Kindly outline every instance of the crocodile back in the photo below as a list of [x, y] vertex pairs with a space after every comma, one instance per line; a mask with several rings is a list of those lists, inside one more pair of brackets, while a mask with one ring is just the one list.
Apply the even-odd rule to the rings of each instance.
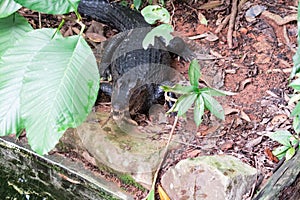
[[116, 48], [113, 54], [111, 62], [111, 66], [112, 76], [114, 80], [116, 80], [125, 73], [130, 70], [140, 65], [144, 65], [144, 67], [150, 66], [152, 64], [159, 64], [169, 66], [171, 61], [171, 56], [164, 44], [160, 39], [156, 38], [155, 41], [155, 45], [150, 47], [146, 49], [143, 49], [142, 43], [145, 36], [152, 29], [148, 28], [142, 28], [138, 29], [135, 29], [128, 32], [127, 36]]
[[78, 12], [82, 14], [92, 18], [96, 20], [109, 25], [115, 28], [120, 31], [124, 31], [136, 28], [148, 27], [150, 26], [144, 19], [142, 15], [138, 12], [130, 9], [126, 7], [114, 2], [110, 2], [107, 0], [81, 0], [78, 6]]

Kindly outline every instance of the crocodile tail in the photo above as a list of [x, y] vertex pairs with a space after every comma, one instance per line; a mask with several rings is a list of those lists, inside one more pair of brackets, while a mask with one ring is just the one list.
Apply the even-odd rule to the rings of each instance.
[[113, 27], [120, 31], [124, 31], [136, 28], [148, 27], [149, 25], [144, 19], [142, 15], [138, 12], [130, 9], [119, 4], [114, 2], [111, 3], [107, 0], [81, 0], [78, 6], [78, 12], [89, 17]]

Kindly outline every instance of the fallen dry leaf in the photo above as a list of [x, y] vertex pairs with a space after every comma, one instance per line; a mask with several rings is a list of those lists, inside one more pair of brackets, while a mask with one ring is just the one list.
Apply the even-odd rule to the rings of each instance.
[[271, 121], [272, 124], [275, 125], [279, 125], [286, 121], [288, 117], [288, 116], [284, 114], [280, 114], [275, 116], [274, 116], [272, 120]]
[[70, 27], [68, 27], [67, 31], [62, 35], [65, 37], [72, 36], [73, 34], [72, 28]]
[[198, 149], [194, 149], [196, 150], [193, 150], [187, 153], [187, 155], [189, 158], [193, 158], [197, 156], [202, 153], [202, 151]]
[[246, 78], [248, 79], [244, 79], [244, 80], [240, 82], [240, 86], [239, 89], [240, 91], [245, 89], [246, 85], [251, 83], [252, 82], [252, 78]]
[[221, 5], [222, 5], [222, 1], [210, 1], [200, 6], [199, 9], [207, 10], [210, 9], [217, 7]]
[[75, 32], [78, 36], [80, 34], [80, 30], [78, 28], [74, 27], [72, 27], [73, 32]]
[[251, 122], [251, 120], [249, 116], [243, 111], [240, 112], [240, 117], [246, 121], [249, 122]]
[[107, 38], [102, 35], [95, 33], [86, 33], [86, 35], [88, 38], [89, 39], [94, 42], [98, 43], [102, 42], [106, 40], [106, 39]]
[[263, 136], [261, 136], [259, 137], [254, 139], [247, 142], [248, 143], [244, 146], [247, 148], [251, 148], [261, 143]]
[[227, 115], [235, 113], [234, 114], [241, 112], [240, 111], [240, 110], [235, 108], [227, 107], [229, 106], [224, 106], [223, 110], [224, 108], [224, 114]]
[[225, 151], [232, 148], [234, 143], [233, 141], [227, 141], [219, 147], [222, 149], [220, 150]]
[[170, 200], [169, 196], [167, 194], [164, 190], [159, 184], [158, 187], [158, 191], [160, 199], [161, 200]]
[[203, 131], [203, 132], [199, 134], [197, 132], [197, 135], [204, 136], [214, 133], [217, 129], [218, 131], [219, 126], [220, 127], [219, 123], [218, 125], [213, 126], [209, 128], [205, 131]]
[[219, 39], [218, 36], [210, 32], [207, 32], [207, 36], [204, 38], [208, 41], [213, 42], [218, 40]]
[[278, 158], [272, 154], [271, 150], [268, 148], [267, 147], [264, 151], [269, 160], [270, 160], [277, 163], [279, 162]]

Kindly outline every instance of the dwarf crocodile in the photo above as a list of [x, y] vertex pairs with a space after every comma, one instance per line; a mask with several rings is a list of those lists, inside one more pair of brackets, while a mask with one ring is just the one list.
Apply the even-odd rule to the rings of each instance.
[[155, 45], [150, 47], [145, 50], [142, 46], [142, 42], [146, 35], [151, 29], [150, 25], [146, 23], [142, 15], [138, 12], [113, 2], [106, 0], [81, 0], [78, 9], [80, 13], [103, 23], [110, 25], [121, 32], [113, 37], [108, 43], [105, 48], [99, 70], [101, 76], [105, 78], [111, 76], [113, 81], [112, 85], [104, 84], [100, 84], [100, 89], [107, 94], [112, 94], [112, 106], [113, 118], [118, 120], [125, 118], [131, 120], [130, 115], [147, 111], [153, 103], [159, 102], [162, 98], [164, 93], [158, 86], [162, 84], [169, 83], [176, 74], [175, 70], [169, 67], [171, 62], [171, 54], [175, 54], [189, 60], [194, 55], [191, 51], [180, 37], [174, 37], [167, 46], [162, 38], [155, 38]]

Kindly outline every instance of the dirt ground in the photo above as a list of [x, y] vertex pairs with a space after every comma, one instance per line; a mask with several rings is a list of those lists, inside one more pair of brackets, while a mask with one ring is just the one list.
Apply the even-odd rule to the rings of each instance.
[[[175, 165], [178, 161], [184, 158], [202, 155], [223, 154], [229, 154], [239, 158], [246, 163], [258, 169], [261, 173], [262, 183], [258, 183], [259, 188], [272, 174], [272, 170], [278, 161], [270, 152], [280, 144], [268, 139], [264, 134], [278, 129], [291, 130], [292, 122], [288, 117], [293, 107], [287, 105], [292, 90], [288, 87], [289, 77], [293, 63], [292, 58], [296, 50], [297, 38], [297, 23], [295, 17], [297, 13], [297, 1], [288, 0], [246, 1], [240, 0], [238, 6], [232, 1], [226, 0], [218, 5], [218, 1], [203, 1], [191, 0], [175, 1], [167, 1], [166, 6], [172, 15], [172, 23], [177, 33], [183, 37], [197, 36], [201, 39], [192, 38], [193, 42], [197, 43], [218, 59], [212, 61], [215, 72], [214, 78], [218, 81], [217, 85], [223, 90], [237, 92], [235, 96], [227, 96], [219, 99], [224, 107], [226, 115], [225, 121], [221, 123], [212, 123], [213, 117], [206, 113], [203, 124], [199, 127], [196, 135], [188, 135], [182, 148], [170, 151], [161, 170], [161, 174], [171, 166]], [[145, 197], [146, 193], [135, 188], [124, 185], [116, 178], [102, 172], [98, 172], [103, 176], [118, 183], [138, 199]], [[251, 19], [245, 17], [247, 12], [254, 5], [265, 7], [267, 11]], [[42, 27], [57, 27], [59, 18], [46, 15], [42, 15]], [[24, 10], [20, 12], [26, 16], [34, 27], [38, 27], [37, 14]], [[187, 75], [188, 63], [181, 61], [175, 61], [174, 67], [183, 74]], [[76, 26], [67, 22], [61, 31], [66, 35], [71, 35], [77, 32]], [[109, 27], [103, 25], [104, 37], [117, 33]], [[74, 152], [70, 152], [65, 155], [78, 160], [78, 155]], [[98, 170], [87, 161], [87, 159], [82, 159], [94, 171]], [[222, 23], [228, 15], [230, 25]], [[109, 111], [109, 106], [101, 106], [103, 110]], [[206, 25], [200, 23], [204, 18], [208, 21]], [[98, 37], [99, 41], [106, 38]], [[90, 27], [91, 22], [85, 22]]]

